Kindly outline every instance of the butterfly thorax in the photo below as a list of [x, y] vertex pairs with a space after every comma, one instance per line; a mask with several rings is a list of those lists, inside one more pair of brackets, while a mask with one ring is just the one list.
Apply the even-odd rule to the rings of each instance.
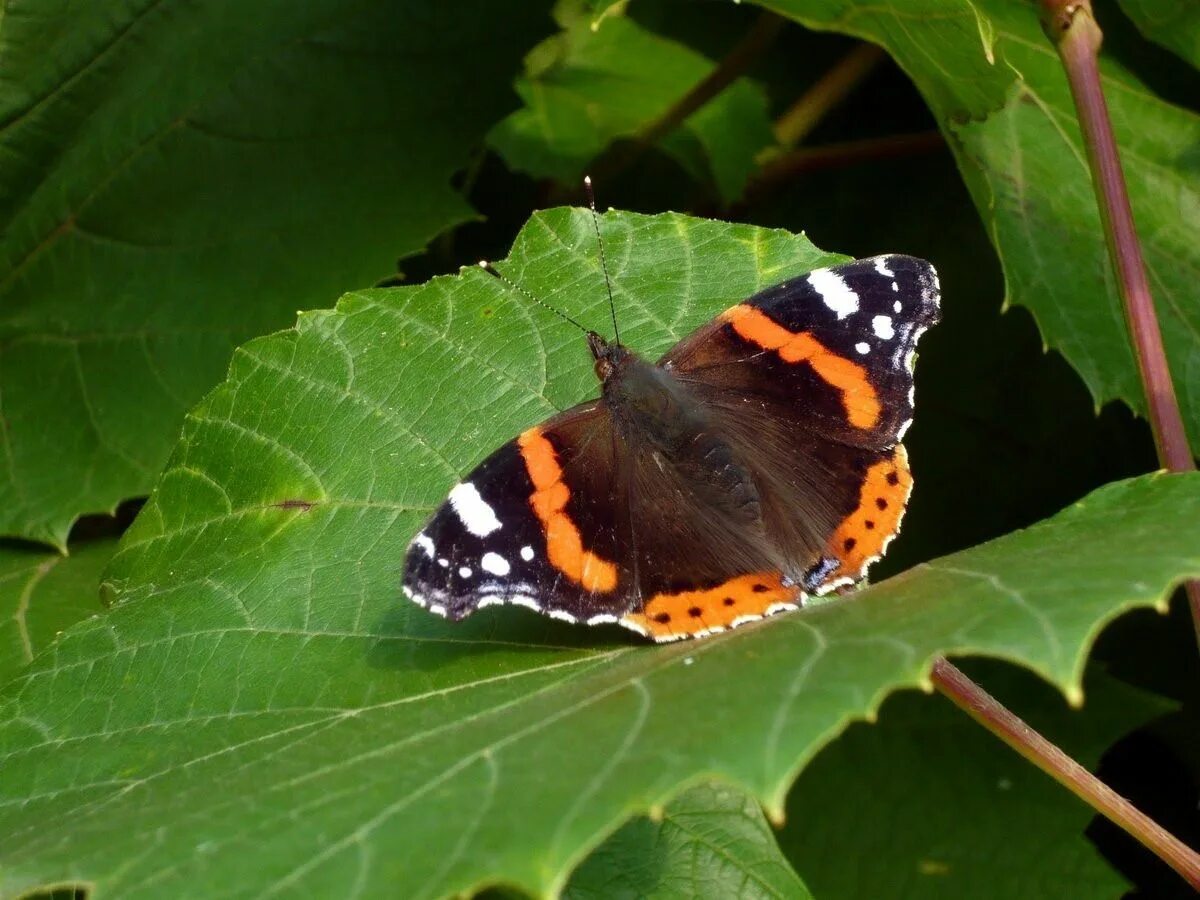
[[589, 345], [596, 359], [596, 372], [602, 383], [602, 393], [618, 432], [634, 457], [651, 460], [660, 477], [670, 478], [711, 514], [733, 517], [747, 525], [760, 521], [759, 494], [749, 470], [709, 416], [704, 405], [689, 395], [687, 387], [667, 369], [653, 364], [624, 347], [589, 334]]
[[669, 453], [683, 452], [701, 435], [709, 431], [709, 423], [701, 405], [688, 396], [686, 389], [670, 372], [649, 362], [624, 346], [609, 342], [594, 333], [588, 335], [588, 342], [594, 356], [596, 373], [602, 384], [602, 394], [623, 437], [647, 441], [657, 449]]

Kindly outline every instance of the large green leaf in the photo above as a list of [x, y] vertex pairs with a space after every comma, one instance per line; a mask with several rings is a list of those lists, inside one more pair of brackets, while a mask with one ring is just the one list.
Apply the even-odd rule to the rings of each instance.
[[1120, 5], [1146, 37], [1173, 50], [1194, 66], [1200, 67], [1200, 6], [1192, 0], [1120, 0]]
[[100, 539], [73, 545], [69, 556], [28, 546], [0, 545], [0, 684], [5, 682], [51, 642], [57, 634], [76, 622], [102, 611], [100, 599], [100, 575], [118, 545], [115, 539]]
[[[252, 342], [237, 353], [229, 378], [188, 417], [182, 442], [109, 570], [115, 609], [71, 629], [0, 695], [0, 864], [10, 892], [51, 881], [87, 881], [117, 896], [385, 893], [436, 896], [499, 880], [544, 893], [564, 886], [572, 866], [631, 814], [664, 804], [682, 787], [716, 775], [781, 812], [788, 786], [805, 761], [852, 719], [871, 714], [891, 690], [925, 683], [932, 654], [976, 652], [1021, 661], [1077, 698], [1085, 650], [1103, 623], [1129, 607], [1161, 603], [1171, 583], [1200, 571], [1200, 476], [1166, 474], [1111, 485], [1040, 526], [912, 570], [856, 596], [699, 642], [657, 648], [610, 630], [573, 628], [518, 609], [489, 609], [455, 626], [400, 600], [398, 584], [405, 545], [448, 487], [491, 447], [543, 415], [595, 392], [583, 338], [499, 281], [474, 268], [422, 287], [352, 293], [335, 310], [303, 315], [294, 330]], [[789, 234], [682, 217], [609, 213], [601, 219], [626, 340], [652, 355], [700, 321], [757, 287], [831, 259]], [[534, 216], [501, 269], [582, 322], [602, 327], [608, 312], [588, 213], [562, 209]]]
[[[763, 4], [808, 26], [845, 32], [883, 45], [911, 77], [939, 119], [1004, 264], [1009, 300], [1033, 311], [1048, 345], [1061, 351], [1081, 375], [1098, 403], [1119, 398], [1141, 412], [1146, 408], [1108, 258], [1072, 100], [1055, 49], [1040, 31], [1037, 5], [1030, 0], [894, 0], [881, 4], [857, 0], [763, 0]], [[1200, 207], [1200, 176], [1194, 150], [1200, 140], [1200, 117], [1162, 101], [1126, 71], [1105, 63], [1103, 81], [1124, 164], [1172, 370], [1193, 444], [1200, 447], [1200, 381], [1194, 375], [1200, 355], [1200, 309], [1194, 284], [1200, 267], [1200, 246], [1194, 239], [1194, 222]]]
[[[816, 757], [799, 778], [789, 797], [787, 823], [779, 840], [823, 900], [869, 896], [919, 898], [1120, 897], [1128, 886], [1082, 834], [1094, 812], [971, 720], [944, 698], [905, 692], [888, 699], [874, 724], [856, 723]], [[1172, 707], [1161, 698], [1130, 687], [1098, 671], [1089, 671], [1085, 709], [1068, 710], [1059, 694], [1026, 671], [979, 659], [967, 671], [1023, 718], [1090, 769], [1114, 741]]]
[[641, 898], [788, 898], [803, 900], [811, 896], [781, 851], [771, 828], [757, 803], [738, 791], [725, 786], [701, 784], [684, 792], [655, 817], [638, 817], [629, 822], [592, 853], [573, 874], [564, 895], [569, 900], [604, 899], [618, 897]]
[[[515, 84], [525, 106], [498, 124], [488, 139], [510, 166], [535, 175], [575, 184], [591, 161], [618, 138], [631, 138], [660, 118], [711, 72], [713, 63], [682, 44], [657, 36], [623, 15], [592, 16], [570, 4], [560, 4], [561, 33], [545, 41], [528, 56], [525, 75]], [[660, 145], [702, 182], [712, 182], [725, 200], [737, 199], [756, 167], [755, 156], [773, 140], [764, 92], [747, 79], [739, 79], [683, 122], [676, 132], [663, 138]]]
[[80, 513], [111, 510], [120, 499], [149, 491], [177, 436], [182, 414], [221, 377], [233, 346], [249, 337], [289, 325], [297, 308], [326, 305], [349, 286], [368, 285], [395, 271], [396, 258], [419, 250], [432, 236], [472, 214], [448, 182], [487, 130], [515, 102], [508, 85], [522, 55], [550, 23], [543, 4], [517, 4], [504, 11], [504, 28], [494, 27], [492, 6], [479, 0], [452, 5], [429, 0], [397, 4], [373, 0], [243, 3], [227, 0], [182, 4], [127, 0], [119, 3], [36, 3], [6, 9], [0, 21], [0, 51], [6, 74], [0, 85], [0, 308], [0, 442], [0, 532], [65, 545], [68, 526]]

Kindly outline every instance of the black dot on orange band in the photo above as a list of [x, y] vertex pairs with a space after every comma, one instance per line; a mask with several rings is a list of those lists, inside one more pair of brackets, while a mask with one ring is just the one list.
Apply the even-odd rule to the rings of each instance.
[[703, 611], [698, 607], [691, 607], [688, 611], [689, 616], [694, 617], [700, 617]]
[[765, 592], [769, 590], [769, 586], [759, 583], [753, 584], [752, 590], [756, 593], [760, 593]]
[[866, 529], [870, 530], [874, 529], [875, 525], [874, 521], [870, 520], [865, 520], [864, 525]]
[[843, 546], [844, 550], [847, 552], [851, 551], [856, 545], [856, 539], [852, 538], [848, 538], [844, 541]]
[[671, 618], [669, 613], [664, 612], [658, 614], [654, 617], [655, 621], [660, 623], [665, 624], [669, 622]]
[[[733, 606], [735, 602], [734, 598], [730, 597], [725, 597], [722, 603], [726, 606]], [[754, 587], [757, 591], [758, 586]]]
[[898, 484], [899, 480], [899, 475], [894, 471], [887, 473], [886, 480], [888, 484], [894, 486]]
[[884, 498], [880, 497], [881, 498], [877, 498], [875, 502], [878, 509], [883, 510], [887, 509], [888, 505], [888, 501]]

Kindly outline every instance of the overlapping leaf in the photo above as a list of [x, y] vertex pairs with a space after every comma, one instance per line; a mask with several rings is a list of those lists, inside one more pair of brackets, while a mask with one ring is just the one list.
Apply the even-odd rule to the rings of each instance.
[[1200, 6], [1190, 0], [1120, 0], [1120, 5], [1146, 37], [1170, 48], [1194, 66], [1200, 66]]
[[[352, 293], [333, 311], [304, 315], [295, 330], [253, 342], [238, 352], [228, 380], [195, 410], [159, 486], [114, 561], [109, 578], [119, 604], [105, 617], [78, 625], [42, 655], [0, 697], [0, 867], [9, 893], [44, 883], [86, 881], [115, 896], [373, 895], [404, 887], [408, 896], [441, 896], [499, 880], [544, 893], [560, 888], [585, 854], [630, 815], [667, 802], [681, 787], [714, 775], [743, 788], [778, 812], [798, 768], [851, 719], [868, 714], [895, 688], [920, 684], [935, 652], [976, 652], [1020, 660], [1076, 696], [1085, 648], [1105, 620], [1134, 605], [1160, 603], [1170, 583], [1200, 570], [1200, 476], [1155, 476], [1110, 486], [1041, 526], [910, 571], [857, 596], [697, 643], [653, 648], [626, 634], [564, 626], [519, 609], [490, 609], [457, 626], [403, 603], [397, 586], [406, 542], [454, 480], [498, 441], [595, 390], [581, 337], [496, 279], [475, 269], [416, 288]], [[832, 259], [790, 234], [672, 216], [613, 214], [602, 221], [626, 341], [652, 354], [744, 293]], [[502, 267], [509, 277], [588, 324], [602, 327], [608, 312], [588, 215], [575, 209], [535, 215]]]
[[101, 612], [100, 575], [116, 548], [116, 539], [102, 539], [73, 546], [69, 556], [28, 546], [0, 546], [0, 684], [4, 683], [50, 643], [58, 633], [84, 618]]
[[[585, 167], [611, 143], [621, 138], [633, 138], [665, 114], [712, 71], [713, 63], [689, 48], [656, 35], [622, 15], [594, 15], [564, 4], [559, 12], [564, 31], [541, 44], [527, 59], [527, 73], [516, 84], [525, 105], [494, 128], [489, 140], [512, 168], [574, 184], [584, 173]], [[730, 201], [738, 197], [756, 166], [755, 155], [773, 142], [764, 91], [747, 79], [740, 79], [685, 120], [675, 132], [663, 138], [660, 145], [700, 181], [713, 183], [719, 195]]]
[[564, 895], [569, 900], [621, 897], [687, 898], [787, 898], [803, 900], [811, 896], [781, 851], [775, 837], [758, 804], [740, 792], [726, 786], [703, 784], [685, 791], [655, 818], [639, 817], [628, 823], [592, 853], [573, 875]]
[[493, 28], [491, 5], [367, 0], [245, 3], [217, 0], [205, 3], [25, 4], [6, 9], [0, 21], [0, 51], [6, 71], [0, 86], [0, 223], [0, 443], [0, 532], [65, 545], [68, 526], [80, 513], [111, 510], [123, 498], [148, 492], [178, 434], [182, 414], [221, 377], [235, 343], [290, 324], [297, 308], [325, 306], [349, 286], [368, 285], [394, 272], [397, 260], [472, 213], [448, 182], [492, 124], [517, 102], [507, 85], [523, 53], [550, 25], [545, 4], [519, 4], [505, 12], [504, 29]]
[[[1009, 300], [1033, 311], [1048, 345], [1061, 351], [1085, 380], [1098, 404], [1117, 398], [1143, 411], [1143, 392], [1134, 364], [1106, 249], [1074, 108], [1056, 51], [1040, 31], [1037, 5], [1029, 0], [894, 0], [881, 4], [855, 0], [766, 0], [765, 5], [811, 27], [840, 31], [882, 44], [910, 75], [941, 122], [1004, 264]], [[1200, 140], [1200, 117], [1162, 101], [1126, 71], [1105, 64], [1103, 82], [1125, 169], [1176, 387], [1194, 445], [1200, 445], [1200, 306], [1195, 289], [1200, 257], [1193, 226], [1200, 207], [1200, 176], [1194, 150]]]

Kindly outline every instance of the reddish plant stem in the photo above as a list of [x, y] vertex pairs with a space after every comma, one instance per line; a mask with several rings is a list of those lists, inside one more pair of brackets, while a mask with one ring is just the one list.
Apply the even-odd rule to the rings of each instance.
[[[1077, 110], [1110, 257], [1116, 276], [1146, 397], [1149, 418], [1160, 463], [1171, 471], [1192, 471], [1195, 467], [1168, 364], [1114, 135], [1101, 82], [1098, 57], [1103, 35], [1093, 16], [1090, 0], [1042, 0], [1042, 26], [1059, 52]], [[1190, 581], [1185, 586], [1198, 643], [1200, 639], [1200, 582]]]
[[954, 703], [1020, 754], [1141, 843], [1178, 873], [1193, 888], [1200, 890], [1200, 855], [1185, 845], [1006, 708], [944, 658], [937, 658], [932, 668], [931, 679], [936, 687]]
[[883, 159], [892, 159], [944, 150], [945, 142], [939, 131], [895, 135], [798, 148], [768, 160], [749, 181], [738, 206], [743, 208], [798, 176], [818, 171], [842, 168]]

